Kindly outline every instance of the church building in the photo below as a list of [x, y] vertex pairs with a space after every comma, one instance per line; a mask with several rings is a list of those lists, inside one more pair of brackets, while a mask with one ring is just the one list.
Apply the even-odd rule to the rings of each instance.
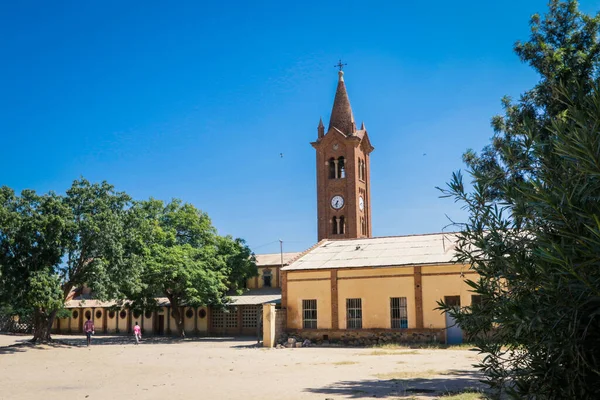
[[344, 72], [340, 70], [332, 111], [327, 131], [321, 119], [317, 129], [317, 140], [311, 143], [316, 151], [318, 243], [282, 268], [282, 307], [285, 311], [287, 332], [312, 340], [359, 339], [370, 343], [385, 340], [460, 342], [463, 334], [450, 317], [436, 310], [438, 301], [443, 299], [452, 304], [467, 306], [475, 299], [464, 280], [466, 276], [474, 278], [468, 266], [453, 263], [455, 235], [440, 233], [433, 234], [372, 238], [370, 156], [374, 149], [364, 123], [357, 129], [344, 78]]
[[[371, 176], [370, 157], [374, 149], [364, 123], [357, 127], [344, 80], [344, 73], [340, 68], [333, 106], [327, 130], [322, 120], [318, 123], [316, 140], [311, 143], [316, 152], [317, 217], [318, 243], [301, 253], [256, 254], [258, 276], [248, 280], [245, 294], [231, 296], [232, 304], [224, 310], [207, 307], [181, 307], [186, 334], [205, 335], [256, 335], [264, 324], [264, 346], [273, 346], [284, 332], [315, 341], [330, 340], [364, 343], [379, 343], [383, 341], [433, 341], [454, 343], [462, 341], [462, 333], [451, 318], [437, 310], [438, 301], [444, 299], [447, 303], [466, 306], [477, 300], [464, 280], [475, 276], [468, 266], [453, 262], [456, 237], [452, 234], [444, 233], [372, 238]], [[71, 315], [55, 320], [54, 331], [64, 333], [82, 332], [84, 320], [91, 317], [100, 333], [131, 333], [135, 322], [139, 322], [145, 334], [175, 334], [175, 324], [168, 299], [158, 298], [159, 308], [152, 311], [141, 312], [119, 307], [115, 302], [103, 303], [84, 291], [74, 293], [66, 305]]]

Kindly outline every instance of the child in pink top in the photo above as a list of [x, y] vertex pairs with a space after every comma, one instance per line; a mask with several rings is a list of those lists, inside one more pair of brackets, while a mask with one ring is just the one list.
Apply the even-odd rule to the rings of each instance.
[[142, 335], [141, 334], [141, 329], [137, 322], [136, 322], [133, 330], [134, 332], [134, 333], [136, 344], [137, 345], [141, 339]]

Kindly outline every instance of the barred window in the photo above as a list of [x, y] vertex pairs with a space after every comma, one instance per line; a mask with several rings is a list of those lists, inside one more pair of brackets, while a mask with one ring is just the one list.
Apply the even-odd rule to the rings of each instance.
[[212, 312], [211, 318], [212, 326], [215, 328], [222, 328], [224, 327], [225, 315], [224, 311], [220, 309], [213, 309]]
[[391, 322], [391, 329], [408, 329], [407, 306], [407, 301], [406, 297], [401, 297], [399, 298], [390, 298]]
[[226, 312], [225, 313], [225, 327], [228, 328], [236, 328], [238, 327], [237, 312], [237, 307], [228, 307]]
[[346, 299], [347, 319], [347, 329], [362, 329], [362, 301], [361, 297], [356, 299]]
[[256, 328], [258, 319], [259, 311], [259, 306], [243, 306], [241, 312], [242, 310], [242, 328]]
[[308, 329], [317, 329], [317, 299], [311, 300], [302, 300], [303, 314], [303, 328]]

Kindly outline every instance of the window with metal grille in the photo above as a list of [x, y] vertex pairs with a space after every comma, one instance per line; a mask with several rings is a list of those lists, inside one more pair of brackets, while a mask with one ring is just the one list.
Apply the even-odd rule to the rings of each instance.
[[228, 307], [226, 312], [225, 315], [225, 327], [228, 328], [237, 328], [238, 324], [237, 307]]
[[257, 321], [259, 309], [259, 306], [242, 306], [242, 328], [253, 328], [257, 327]]
[[317, 300], [313, 299], [313, 300], [302, 300], [303, 312], [303, 328], [308, 329], [317, 329]]
[[212, 311], [211, 317], [211, 321], [213, 328], [224, 328], [225, 314], [223, 310], [215, 309], [214, 309]]
[[361, 297], [356, 299], [346, 299], [347, 319], [347, 329], [362, 329], [362, 301]]
[[406, 297], [401, 297], [399, 298], [390, 298], [391, 322], [391, 329], [408, 329], [407, 306], [407, 301]]

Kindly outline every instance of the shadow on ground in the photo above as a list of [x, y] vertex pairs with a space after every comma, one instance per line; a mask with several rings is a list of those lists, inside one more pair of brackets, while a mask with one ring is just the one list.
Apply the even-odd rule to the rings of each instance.
[[[5, 346], [0, 346], [0, 354], [6, 354], [23, 352], [29, 350], [46, 350], [54, 348], [62, 348], [83, 347], [87, 347], [86, 337], [77, 335], [69, 336], [62, 335], [54, 339], [51, 343], [39, 344], [30, 343], [32, 335], [9, 335], [14, 337], [13, 344]], [[150, 336], [143, 339], [139, 345], [168, 344], [177, 344], [197, 342], [210, 343], [216, 343], [231, 342], [230, 348], [250, 348], [257, 347], [256, 338], [250, 337], [195, 337], [181, 338], [169, 336]], [[103, 336], [93, 336], [92, 341], [92, 346], [123, 345], [135, 345], [135, 340], [133, 336], [125, 335], [117, 335]]]
[[31, 343], [29, 338], [21, 342], [12, 345], [0, 347], [0, 355], [5, 354], [11, 354], [24, 352], [28, 350], [46, 350], [60, 348], [71, 348], [72, 346], [68, 344], [61, 342], [54, 342], [43, 344], [43, 345]]
[[444, 394], [476, 389], [483, 390], [485, 386], [479, 381], [481, 375], [473, 371], [464, 371], [454, 370], [445, 375], [426, 378], [402, 379], [378, 379], [354, 381], [342, 381], [320, 388], [309, 388], [304, 390], [308, 392], [332, 396], [343, 396], [356, 399], [365, 398], [385, 398], [392, 396], [398, 398], [418, 396], [436, 398]]

